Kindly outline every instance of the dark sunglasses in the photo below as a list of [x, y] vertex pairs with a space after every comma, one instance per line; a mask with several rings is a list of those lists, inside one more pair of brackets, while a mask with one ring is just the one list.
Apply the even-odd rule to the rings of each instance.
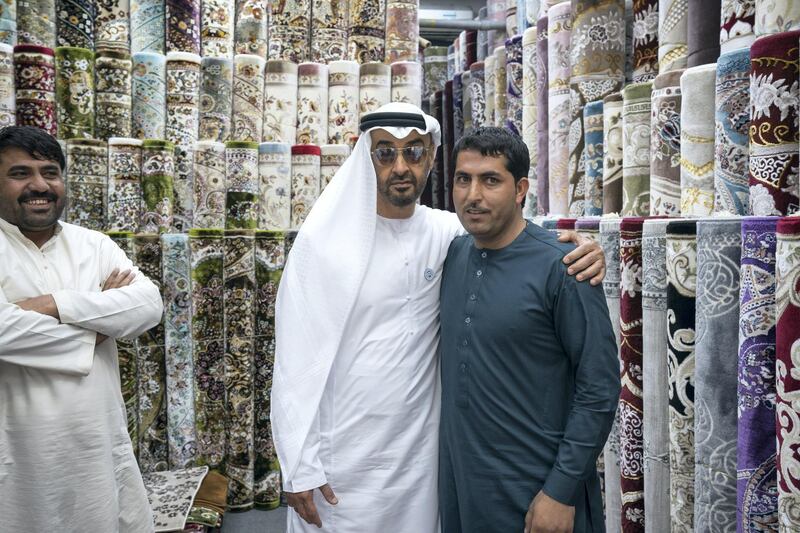
[[399, 152], [402, 152], [404, 161], [411, 165], [417, 165], [422, 161], [429, 148], [421, 145], [414, 145], [398, 149], [394, 147], [380, 147], [372, 151], [373, 156], [378, 163], [384, 166], [388, 166], [394, 164]]

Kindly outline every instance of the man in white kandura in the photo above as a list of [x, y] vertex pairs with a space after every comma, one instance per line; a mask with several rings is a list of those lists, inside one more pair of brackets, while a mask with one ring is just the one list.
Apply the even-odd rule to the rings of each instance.
[[115, 338], [136, 336], [159, 323], [163, 305], [157, 287], [134, 268], [121, 249], [103, 234], [58, 221], [64, 206], [64, 157], [58, 142], [44, 131], [30, 127], [7, 127], [0, 134], [0, 530], [11, 532], [42, 532], [46, 531], [147, 533], [154, 529], [152, 513], [126, 428], [126, 414], [121, 393]]
[[[439, 123], [411, 104], [391, 103], [361, 118], [362, 134], [350, 156], [321, 195], [298, 234], [286, 266], [279, 289], [276, 313], [277, 346], [272, 395], [273, 431], [289, 505], [288, 532], [323, 531], [345, 533], [434, 533], [438, 527], [437, 473], [440, 400], [437, 353], [439, 338], [439, 291], [442, 268], [451, 240], [465, 232], [455, 214], [416, 205], [431, 169], [440, 140]], [[604, 260], [600, 248], [572, 233], [564, 237], [582, 244], [567, 259], [582, 279], [602, 280]]]

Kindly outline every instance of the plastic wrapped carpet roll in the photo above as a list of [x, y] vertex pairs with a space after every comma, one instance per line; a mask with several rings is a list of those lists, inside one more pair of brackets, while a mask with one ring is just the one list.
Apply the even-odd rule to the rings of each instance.
[[357, 137], [359, 133], [358, 127], [359, 107], [359, 64], [353, 61], [333, 61], [328, 65], [329, 73], [329, 79], [327, 131], [327, 143], [332, 144], [339, 144], [346, 145], [353, 137]]
[[162, 235], [162, 280], [164, 304], [165, 358], [168, 455], [170, 468], [175, 469], [185, 468], [193, 465], [196, 453], [193, 351], [191, 340], [191, 310], [190, 287], [191, 265], [189, 253], [189, 237], [185, 234], [178, 233]]
[[164, 0], [130, 0], [131, 53], [135, 55], [141, 52], [149, 52], [159, 54], [166, 54], [166, 31], [166, 8]]
[[[484, 61], [488, 53], [488, 30], [478, 30], [477, 35], [477, 61]], [[487, 6], [483, 6], [478, 10], [477, 21], [488, 21], [488, 11]]]
[[166, 103], [166, 139], [177, 145], [186, 146], [193, 146], [198, 138], [200, 85], [201, 81], [201, 59], [198, 55], [181, 52], [171, 52], [167, 54], [166, 65], [167, 96]]
[[133, 55], [132, 96], [132, 136], [141, 139], [164, 139], [166, 132], [166, 56], [157, 53], [144, 52]]
[[198, 139], [222, 142], [229, 140], [232, 128], [231, 121], [233, 105], [233, 63], [230, 58], [214, 57], [203, 57], [201, 61], [201, 76], [199, 98], [198, 133]]
[[548, 70], [549, 92], [548, 96], [549, 114], [549, 213], [564, 215], [569, 212], [569, 170], [568, 166], [569, 160], [570, 96], [569, 80], [571, 73], [570, 63], [563, 58], [569, 57], [572, 24], [571, 6], [569, 2], [563, 2], [550, 8], [548, 12]]
[[800, 4], [794, 0], [755, 0], [755, 23], [754, 32], [757, 37], [800, 29]]
[[320, 147], [321, 152], [320, 165], [320, 194], [330, 182], [338, 170], [350, 154], [350, 147], [346, 145], [331, 144]]
[[508, 5], [506, 12], [506, 35], [514, 35], [518, 33], [517, 10], [516, 1], [513, 5]]
[[174, 192], [173, 185], [175, 169], [173, 144], [163, 140], [147, 139], [142, 142], [142, 170], [141, 179], [143, 204], [140, 230], [145, 233], [156, 233], [169, 231], [173, 224], [173, 214]]
[[321, 152], [319, 146], [309, 145], [294, 145], [291, 150], [292, 154], [291, 165], [291, 219], [290, 224], [292, 228], [299, 228], [305, 219], [319, 195], [320, 187], [320, 160]]
[[[285, 262], [284, 233], [275, 231], [257, 231], [255, 235], [255, 273], [254, 324], [254, 391], [271, 391], [275, 351], [275, 306], [278, 287]], [[280, 506], [280, 469], [272, 437], [270, 414], [270, 394], [255, 393], [254, 398], [254, 496], [256, 508], [272, 509]]]
[[386, 33], [385, 40], [386, 44], [385, 57], [386, 62], [391, 63], [399, 61], [417, 61], [418, 53], [419, 26], [418, 21], [419, 4], [418, 0], [387, 0], [386, 7]]
[[622, 185], [623, 206], [622, 211], [623, 216], [647, 216], [650, 212], [650, 164], [651, 106], [652, 82], [628, 85], [623, 91], [622, 134], [623, 154]]
[[0, 128], [16, 124], [15, 91], [15, 84], [14, 49], [10, 44], [0, 43]]
[[694, 400], [695, 336], [697, 261], [696, 223], [692, 221], [672, 221], [667, 225], [666, 242], [667, 276], [668, 355], [669, 402], [670, 516], [672, 531], [694, 531], [695, 445], [695, 409]]
[[[137, 367], [137, 360], [136, 341], [132, 339], [116, 339], [118, 356], [121, 391], [127, 417], [127, 428], [134, 454], [138, 459], [138, 420]], [[133, 261], [133, 233], [129, 231], [122, 231], [118, 232], [108, 232], [108, 236], [120, 247], [128, 258]]]
[[104, 141], [89, 139], [68, 139], [67, 144], [66, 156], [67, 162], [67, 172], [65, 180], [67, 185], [67, 197], [66, 222], [102, 232], [106, 229], [106, 217], [108, 174], [108, 155], [107, 146]]
[[576, 218], [570, 218], [562, 217], [557, 220], [556, 225], [556, 229], [560, 231], [567, 230], [574, 230], [575, 226]]
[[296, 144], [307, 144], [322, 145], [327, 138], [328, 112], [328, 66], [315, 63], [303, 63], [298, 66], [297, 122], [296, 139]]
[[56, 79], [56, 99], [58, 126], [58, 137], [62, 139], [77, 138], [94, 138], [94, 112], [95, 96], [94, 55], [92, 51], [87, 49], [66, 47], [60, 47], [55, 49]]
[[522, 93], [523, 76], [522, 57], [522, 35], [517, 35], [506, 41], [506, 113], [505, 124], [506, 128], [520, 136], [522, 135], [522, 108], [523, 104]]
[[447, 47], [431, 46], [424, 50], [423, 55], [424, 88], [423, 95], [423, 99], [427, 100], [438, 90], [443, 90], [447, 74]]
[[234, 0], [203, 0], [202, 4], [201, 19], [201, 46], [203, 58], [232, 58], [234, 53], [234, 25], [235, 9]]
[[229, 141], [225, 143], [226, 177], [226, 229], [255, 229], [258, 223], [259, 193], [258, 143], [243, 141]]
[[800, 83], [798, 73], [798, 45], [800, 30], [758, 38], [750, 49], [751, 65], [750, 103], [751, 121], [749, 132], [749, 180], [751, 213], [756, 216], [786, 215], [796, 212], [800, 203], [797, 172], [798, 164], [798, 96]]
[[236, 54], [248, 54], [266, 58], [268, 51], [268, 17], [269, 3], [265, 0], [239, 0], [235, 1], [236, 12], [234, 38]]
[[682, 69], [668, 71], [657, 76], [653, 83], [651, 119], [650, 172], [650, 215], [674, 217], [680, 215], [681, 184], [680, 167], [681, 99], [680, 77], [684, 71]]
[[463, 72], [468, 71], [470, 65], [477, 61], [477, 31], [470, 30], [462, 32], [463, 36], [461, 50], [462, 54], [461, 71]]
[[165, 49], [167, 54], [174, 52], [181, 52], [198, 55], [201, 53], [201, 0], [165, 0], [166, 31], [166, 42]]
[[467, 89], [469, 93], [471, 106], [470, 105], [472, 127], [475, 128], [484, 126], [485, 117], [486, 97], [484, 92], [485, 80], [485, 67], [483, 62], [475, 62], [470, 67], [470, 76], [469, 85]]
[[225, 227], [225, 207], [227, 188], [225, 147], [223, 143], [212, 141], [200, 141], [195, 144], [194, 151], [194, 180], [193, 184], [194, 206], [192, 227], [200, 229], [221, 229]]
[[740, 215], [750, 215], [748, 179], [749, 154], [750, 98], [750, 54], [747, 48], [723, 54], [718, 60], [716, 78], [715, 115], [715, 153], [714, 186], [715, 192], [714, 211]]
[[223, 296], [225, 315], [225, 347], [224, 370], [226, 394], [225, 408], [226, 416], [226, 445], [225, 474], [228, 479], [228, 504], [231, 509], [242, 510], [251, 508], [254, 503], [254, 436], [253, 432], [254, 416], [253, 412], [255, 392], [253, 386], [254, 362], [253, 332], [254, 328], [255, 272], [255, 236], [252, 230], [226, 230], [223, 240], [224, 251], [223, 268]]
[[469, 134], [472, 130], [472, 106], [470, 89], [471, 81], [471, 74], [468, 69], [467, 71], [461, 73], [461, 104], [463, 124], [462, 135]]
[[[444, 209], [445, 187], [444, 183], [446, 178], [445, 174], [444, 159], [445, 159], [443, 146], [441, 143], [436, 152], [434, 162], [434, 167], [431, 174], [432, 186], [432, 202], [431, 206], [436, 209]], [[444, 91], [437, 91], [431, 101], [431, 110], [435, 119], [443, 125], [445, 121], [444, 114]]]
[[720, 54], [720, 40], [716, 32], [719, 28], [720, 12], [720, 0], [708, 0], [703, 2], [689, 2], [688, 29], [688, 43], [687, 66], [692, 67], [716, 62]]
[[675, 70], [685, 69], [687, 65], [688, 43], [688, 12], [689, 0], [658, 0], [658, 14], [659, 18], [658, 29], [658, 57], [659, 73], [663, 74]]
[[776, 310], [775, 305], [776, 231], [778, 219], [750, 217], [742, 219], [741, 281], [739, 321], [738, 384], [737, 499], [737, 522], [745, 532], [750, 524], [763, 524], [761, 531], [778, 531], [778, 496], [776, 462], [777, 447], [775, 402], [776, 388]]
[[488, 126], [494, 126], [494, 117], [496, 66], [496, 60], [493, 54], [489, 54], [484, 61], [485, 76], [484, 85], [484, 92], [486, 104], [484, 122]]
[[723, 54], [749, 47], [755, 39], [754, 27], [755, 23], [755, 0], [723, 0], [721, 6], [720, 29], [720, 52]]
[[17, 42], [17, 11], [16, 0], [4, 0], [0, 6], [0, 43], [9, 44], [7, 45], [14, 46]]
[[55, 62], [54, 53], [52, 49], [31, 45], [18, 45], [14, 49], [16, 124], [22, 126], [33, 126], [44, 130], [53, 136], [57, 135], [56, 107], [55, 98]]
[[103, 2], [97, 2], [95, 6], [96, 10], [94, 23], [95, 27], [95, 45], [97, 52], [111, 50], [130, 53], [130, 0], [107, 0]]
[[391, 64], [392, 79], [391, 102], [403, 102], [412, 104], [418, 107], [422, 107], [422, 67], [418, 62], [403, 61]]
[[194, 354], [195, 404], [195, 420], [197, 444], [196, 464], [220, 469], [226, 455], [225, 354], [223, 282], [223, 264], [225, 253], [223, 242], [223, 229], [191, 229], [189, 235], [191, 264], [192, 340]]
[[[626, 32], [625, 55], [625, 84], [633, 83], [635, 58], [634, 39], [634, 13], [633, 0], [625, 0], [625, 16]], [[646, 31], [645, 26], [639, 26], [640, 31]]]
[[347, 0], [313, 0], [311, 30], [312, 37], [311, 42], [311, 61], [323, 63], [346, 59], [347, 53]]
[[263, 141], [293, 143], [296, 136], [297, 103], [298, 87], [298, 66], [294, 63], [281, 60], [269, 60], [265, 66], [265, 83], [263, 117], [262, 136]]
[[536, 74], [536, 84], [537, 132], [537, 161], [536, 165], [537, 187], [537, 214], [542, 215], [549, 213], [549, 98], [548, 55], [548, 18], [544, 16], [537, 21], [537, 34], [535, 70]]
[[642, 267], [642, 218], [623, 218], [620, 229], [621, 298], [620, 303], [620, 355], [622, 386], [619, 403], [620, 421], [620, 467], [622, 498], [621, 523], [623, 531], [644, 531], [644, 473], [641, 458], [643, 454], [642, 424], [646, 413], [643, 408], [642, 362], [642, 287], [639, 277]]
[[[569, 161], [568, 166], [569, 189], [568, 194], [568, 208], [571, 216], [580, 216], [584, 214], [586, 192], [585, 155], [583, 123], [584, 119], [583, 108], [589, 102], [600, 99], [622, 88], [624, 77], [625, 34], [622, 22], [624, 18], [624, 0], [605, 0], [583, 3], [576, 3], [573, 12], [573, 25], [570, 49], [571, 70], [569, 79], [570, 109], [570, 134], [568, 138]], [[599, 39], [593, 36], [599, 23], [606, 29], [606, 34]]]
[[714, 93], [716, 73], [716, 64], [688, 68], [681, 77], [682, 106], [681, 111], [681, 215], [685, 217], [710, 215], [714, 207]]
[[652, 80], [658, 73], [658, 60], [659, 4], [658, 0], [633, 0], [633, 67], [632, 80], [634, 84]]
[[259, 144], [259, 186], [261, 201], [259, 211], [259, 228], [271, 230], [282, 230], [290, 227], [291, 217], [291, 187], [292, 173], [291, 166], [292, 160], [291, 147], [288, 143], [278, 142], [268, 142]]
[[137, 139], [116, 137], [108, 139], [108, 197], [107, 220], [109, 229], [116, 231], [136, 232], [141, 221], [142, 197], [141, 179], [142, 167], [142, 141]]
[[795, 423], [798, 418], [798, 406], [796, 400], [800, 386], [797, 371], [800, 360], [800, 278], [800, 217], [780, 219], [777, 226], [776, 301], [777, 306], [776, 351], [776, 374], [777, 380], [776, 393], [778, 496], [779, 531], [794, 531], [800, 529], [800, 484], [795, 467], [797, 463], [800, 444], [800, 427]]
[[56, 0], [25, 0], [19, 2], [17, 6], [17, 16], [16, 20], [18, 45], [34, 45], [52, 49], [56, 47]]
[[306, 26], [301, 27], [293, 26], [271, 26], [269, 29], [269, 49], [267, 58], [271, 60], [279, 60], [281, 59], [298, 63], [308, 60], [308, 54], [309, 28]]
[[732, 531], [736, 526], [736, 515], [728, 510], [735, 508], [737, 475], [734, 460], [737, 447], [737, 416], [736, 412], [738, 376], [737, 370], [738, 338], [730, 333], [738, 327], [739, 311], [739, 269], [741, 249], [741, 221], [734, 219], [702, 220], [697, 223], [697, 251], [695, 391], [696, 423], [695, 428], [695, 514], [694, 525], [697, 531]]
[[[507, 105], [506, 100], [507, 96], [506, 91], [507, 78], [506, 51], [504, 46], [495, 48], [493, 54], [495, 59], [494, 110], [494, 127], [503, 127], [505, 123]], [[452, 78], [455, 82], [456, 77]]]
[[456, 57], [455, 44], [448, 45], [447, 66], [447, 74], [446, 79], [451, 79], [455, 75], [456, 69]]
[[670, 531], [669, 418], [668, 376], [667, 341], [667, 314], [666, 229], [668, 220], [646, 220], [643, 225], [642, 242], [642, 339], [643, 345], [642, 362], [643, 410], [643, 443], [644, 521], [648, 530], [659, 531]]
[[[609, 315], [618, 345], [620, 337], [620, 299], [621, 295], [620, 254], [620, 227], [622, 218], [605, 218], [600, 220], [600, 241], [607, 263], [606, 275], [603, 281], [603, 287], [609, 311]], [[621, 531], [621, 514], [622, 504], [621, 497], [620, 452], [619, 429], [620, 419], [618, 410], [603, 452], [605, 473], [605, 503], [606, 531]]]
[[453, 108], [453, 138], [455, 143], [464, 133], [464, 121], [465, 123], [463, 112], [463, 73], [457, 73], [452, 80], [452, 94], [453, 98], [452, 102]]
[[385, 30], [386, 0], [349, 0], [348, 9], [349, 24], [348, 51], [348, 58], [362, 63], [373, 61], [383, 62], [385, 58]]
[[56, 0], [56, 44], [60, 47], [73, 47], [94, 50], [95, 42], [95, 6], [93, 0]]
[[[504, 0], [487, 0], [487, 13], [489, 20], [496, 22], [505, 21], [506, 17], [506, 8], [507, 2]], [[506, 36], [505, 31], [499, 30], [489, 30], [487, 35], [488, 41], [488, 47], [490, 54], [493, 49], [499, 46], [503, 46]]]
[[615, 93], [604, 98], [603, 119], [603, 214], [620, 213], [623, 207], [623, 122], [622, 118], [623, 106], [622, 93]]
[[585, 170], [586, 178], [584, 210], [586, 216], [598, 216], [603, 215], [603, 105], [603, 100], [589, 103], [583, 108], [584, 122], [583, 126], [585, 153]]
[[454, 115], [455, 113], [453, 101], [453, 81], [451, 80], [446, 82], [443, 97], [442, 112], [443, 116], [442, 127], [443, 156], [444, 160], [444, 171], [441, 182], [441, 187], [443, 190], [443, 203], [440, 208], [446, 210], [453, 211], [452, 194], [452, 186], [454, 174], [454, 162], [452, 159], [452, 152], [455, 142], [454, 133]]
[[537, 101], [537, 70], [536, 65], [537, 59], [537, 31], [536, 27], [526, 29], [523, 35], [523, 51], [522, 68], [523, 72], [522, 85], [522, 137], [528, 148], [530, 159], [530, 170], [528, 176], [530, 183], [528, 198], [525, 205], [531, 217], [536, 214], [536, 206], [528, 206], [529, 200], [537, 198], [537, 189], [538, 139], [538, 127], [537, 120], [538, 116]]
[[95, 62], [96, 79], [95, 116], [95, 133], [98, 138], [103, 139], [114, 137], [130, 137], [132, 125], [132, 71], [133, 61], [127, 52], [112, 50], [98, 52]]
[[244, 141], [259, 142], [262, 136], [263, 118], [263, 107], [265, 71], [265, 58], [253, 55], [237, 54], [234, 58], [233, 89], [232, 124], [231, 139]]
[[373, 62], [360, 65], [359, 112], [359, 118], [369, 112], [374, 111], [383, 105], [391, 102], [391, 67], [382, 63], [377, 63]]
[[[168, 470], [167, 405], [165, 394], [165, 334], [163, 321], [137, 337], [137, 368], [138, 372], [137, 387], [138, 402], [139, 450], [138, 464], [143, 473]], [[162, 251], [159, 236], [155, 234], [136, 234], [133, 239], [134, 263], [158, 288], [161, 293], [162, 259]]]

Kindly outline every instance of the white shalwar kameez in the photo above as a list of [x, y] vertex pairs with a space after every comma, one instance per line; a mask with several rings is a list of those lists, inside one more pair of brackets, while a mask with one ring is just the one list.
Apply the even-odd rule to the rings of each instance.
[[[366, 131], [313, 208], [295, 242], [281, 282], [276, 313], [277, 346], [272, 401], [273, 430], [286, 492], [301, 492], [329, 483], [339, 502], [332, 507], [316, 489], [313, 494], [323, 529], [308, 524], [290, 508], [287, 532], [362, 533], [435, 533], [438, 529], [438, 441], [440, 402], [437, 353], [439, 338], [439, 290], [443, 263], [451, 240], [464, 231], [455, 214], [418, 206], [410, 219], [387, 219], [376, 215], [376, 175], [369, 155], [370, 135]], [[422, 113], [413, 105], [392, 103], [376, 111]], [[438, 145], [438, 123], [426, 115], [427, 131]], [[383, 128], [401, 140], [411, 128]]]
[[[124, 252], [103, 234], [60, 222], [55, 235], [40, 248], [21, 234], [17, 227], [0, 220], [0, 531], [31, 532], [57, 531], [111, 533], [115, 532], [146, 533], [153, 530], [153, 517], [126, 427], [126, 414], [121, 393], [115, 338], [134, 337], [159, 322], [163, 305], [157, 287], [139, 272], [129, 286], [102, 292], [102, 285], [116, 267], [121, 270], [134, 269]], [[52, 294], [60, 313], [60, 320], [20, 308], [13, 303], [45, 294]], [[95, 342], [97, 332], [110, 337], [97, 346]]]

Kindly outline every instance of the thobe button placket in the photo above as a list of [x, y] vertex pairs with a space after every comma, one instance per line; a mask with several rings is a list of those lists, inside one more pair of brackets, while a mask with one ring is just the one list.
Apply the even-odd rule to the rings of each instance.
[[471, 296], [469, 297], [471, 301], [475, 301], [476, 300], [476, 296], [474, 293], [469, 295]]
[[471, 322], [471, 318], [470, 317], [466, 317], [465, 319], [465, 323], [468, 324], [472, 323]]
[[478, 277], [482, 276], [483, 273], [482, 270], [478, 270], [476, 273], [476, 274]]

